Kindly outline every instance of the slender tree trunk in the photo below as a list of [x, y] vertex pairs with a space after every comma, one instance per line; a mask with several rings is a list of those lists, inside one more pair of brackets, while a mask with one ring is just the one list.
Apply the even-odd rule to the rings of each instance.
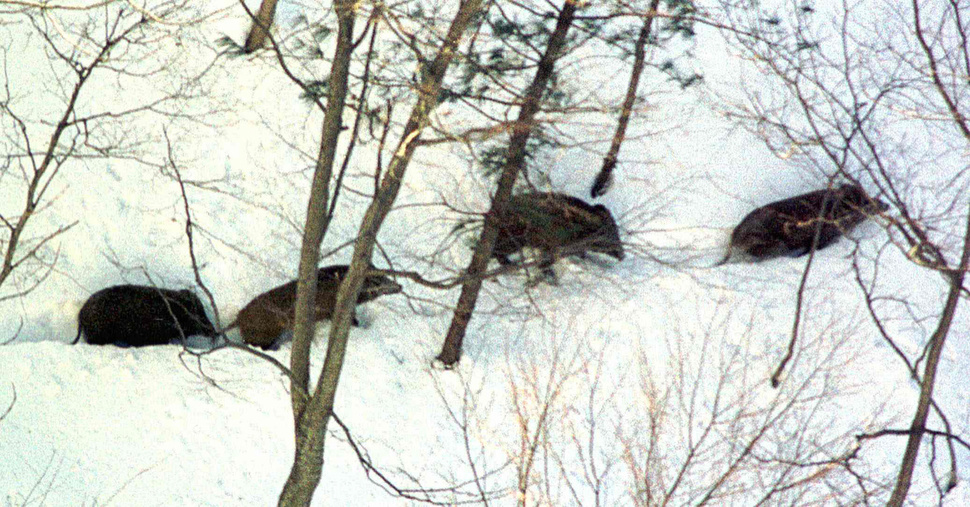
[[[926, 429], [926, 422], [932, 398], [938, 364], [958, 305], [966, 270], [970, 264], [970, 211], [968, 214], [963, 249], [959, 266], [949, 273], [950, 288], [940, 321], [929, 342], [924, 372], [920, 385], [920, 394], [915, 415], [911, 424], [906, 447], [896, 482], [887, 506], [894, 507], [902, 506], [909, 492], [921, 442]], [[937, 67], [937, 62], [930, 44], [926, 41], [920, 17], [920, 6], [917, 0], [912, 1], [914, 28], [914, 33], [926, 57], [934, 85], [947, 106], [954, 123], [965, 139], [970, 140], [970, 132], [965, 115], [961, 114], [956, 101], [952, 99], [941, 79]]]
[[893, 491], [887, 505], [889, 507], [899, 507], [904, 504], [911, 484], [919, 449], [926, 427], [926, 423], [933, 393], [938, 365], [960, 298], [966, 269], [970, 266], [970, 212], [968, 212], [962, 256], [958, 267], [949, 274], [950, 288], [940, 321], [929, 341], [924, 372], [920, 385], [920, 393], [916, 413], [911, 424], [907, 444]]
[[473, 19], [481, 10], [482, 0], [466, 0], [459, 8], [440, 51], [427, 68], [417, 74], [423, 77], [418, 89], [419, 97], [406, 126], [398, 147], [389, 165], [379, 191], [368, 208], [359, 231], [350, 268], [340, 287], [332, 319], [326, 358], [317, 386], [298, 418], [296, 433], [296, 455], [291, 472], [280, 498], [279, 505], [294, 506], [307, 506], [321, 477], [326, 428], [331, 415], [346, 348], [354, 305], [368, 271], [371, 257], [378, 232], [393, 204], [422, 130], [428, 123], [430, 114], [437, 105], [443, 77], [453, 58], [463, 34]]
[[251, 53], [263, 47], [274, 20], [277, 0], [263, 0], [256, 14], [250, 31], [245, 41], [244, 48], [244, 53]]
[[645, 62], [645, 47], [652, 31], [652, 24], [658, 9], [660, 0], [652, 0], [650, 7], [634, 47], [634, 61], [632, 68], [630, 80], [610, 149], [604, 159], [603, 165], [595, 180], [590, 192], [591, 197], [595, 198], [605, 194], [613, 184], [613, 171], [617, 163], [618, 153], [624, 140], [631, 115]]
[[349, 67], [353, 48], [353, 33], [356, 13], [352, 1], [344, 0], [336, 5], [338, 21], [337, 45], [329, 79], [327, 108], [323, 122], [321, 140], [309, 199], [298, 274], [297, 295], [295, 303], [294, 335], [290, 362], [294, 385], [291, 390], [291, 398], [294, 414], [294, 422], [298, 425], [305, 401], [301, 393], [308, 392], [309, 370], [309, 351], [315, 328], [313, 317], [317, 280], [316, 276], [320, 247], [328, 225], [328, 209], [329, 187], [348, 86]]
[[[293, 409], [296, 447], [293, 470], [287, 480], [280, 498], [280, 505], [308, 505], [320, 477], [322, 467], [322, 439], [306, 434], [305, 428], [315, 427], [312, 423], [304, 420], [314, 414], [307, 414], [305, 394], [308, 390], [310, 345], [315, 328], [313, 317], [317, 280], [316, 274], [320, 248], [328, 223], [327, 206], [329, 195], [329, 186], [347, 90], [350, 61], [353, 48], [353, 31], [356, 13], [352, 2], [343, 1], [335, 5], [339, 24], [335, 54], [329, 81], [327, 108], [324, 119], [320, 146], [312, 184], [301, 252], [295, 307], [294, 336], [291, 354], [291, 404]], [[317, 444], [321, 447], [318, 453], [314, 448]]]
[[492, 251], [498, 232], [497, 217], [502, 215], [511, 196], [515, 181], [525, 162], [527, 143], [545, 91], [553, 74], [555, 62], [561, 55], [566, 43], [566, 35], [573, 21], [578, 0], [567, 0], [559, 14], [556, 26], [550, 38], [545, 52], [538, 63], [537, 71], [523, 98], [522, 106], [511, 136], [506, 162], [501, 173], [490, 211], [486, 215], [483, 229], [471, 261], [465, 272], [468, 280], [463, 286], [452, 320], [441, 351], [437, 357], [445, 366], [453, 366], [460, 358], [463, 340], [474, 309]]

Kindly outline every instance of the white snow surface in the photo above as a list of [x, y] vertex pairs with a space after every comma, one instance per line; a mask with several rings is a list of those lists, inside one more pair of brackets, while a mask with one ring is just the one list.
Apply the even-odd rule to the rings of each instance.
[[[780, 391], [767, 382], [787, 346], [804, 258], [708, 269], [724, 252], [730, 228], [753, 206], [817, 188], [819, 183], [773, 156], [754, 138], [730, 128], [687, 93], [638, 119], [641, 133], [663, 119], [690, 113], [691, 121], [626, 146], [621, 167], [613, 190], [600, 200], [618, 218], [630, 254], [621, 262], [568, 260], [557, 265], [561, 285], [527, 287], [521, 274], [486, 282], [458, 368], [448, 371], [433, 367], [458, 291], [434, 291], [402, 281], [405, 295], [386, 296], [359, 308], [365, 327], [352, 329], [335, 410], [373, 464], [400, 488], [460, 488], [460, 493], [435, 493], [441, 502], [474, 501], [485, 490], [494, 505], [514, 504], [522, 433], [533, 434], [541, 417], [548, 418], [533, 479], [553, 478], [534, 490], [530, 502], [546, 505], [629, 505], [636, 481], [630, 465], [651, 411], [666, 400], [672, 402], [661, 444], [675, 461], [702, 421], [686, 418], [685, 406], [709, 411], [718, 392], [725, 406], [769, 407], [799, 386], [819, 395], [808, 408], [818, 443], [867, 421], [907, 426], [918, 394], [892, 352], [878, 336], [864, 311], [850, 265], [853, 243], [846, 240], [816, 255], [806, 293], [805, 333]], [[76, 314], [87, 295], [117, 283], [153, 283], [170, 288], [194, 287], [178, 186], [156, 170], [135, 164], [89, 162], [65, 167], [51, 190], [57, 201], [31, 225], [43, 232], [75, 218], [80, 224], [58, 239], [58, 268], [27, 297], [0, 302], [0, 338], [18, 336], [0, 349], [0, 414], [13, 405], [0, 423], [0, 505], [274, 505], [293, 461], [293, 426], [287, 379], [270, 364], [238, 350], [223, 350], [198, 358], [175, 345], [140, 348], [68, 344], [76, 335]], [[268, 58], [231, 60], [208, 77], [236, 115], [213, 126], [172, 127], [185, 179], [212, 183], [189, 187], [202, 278], [214, 294], [224, 324], [251, 298], [294, 277], [321, 114], [311, 111]], [[448, 207], [480, 212], [487, 208], [487, 186], [458, 149], [419, 149], [397, 204], [379, 238], [398, 269], [415, 269], [436, 280], [463, 267], [471, 254], [463, 240], [441, 249], [432, 264], [426, 258], [442, 244], [457, 217]], [[341, 428], [330, 422], [323, 477], [313, 504], [330, 506], [411, 505], [363, 468]], [[891, 248], [881, 252], [881, 291], [912, 300], [919, 311], [935, 315], [944, 286]], [[966, 333], [959, 331], [945, 350], [937, 400], [954, 408], [953, 419], [962, 423], [967, 416]], [[602, 158], [577, 147], [551, 162], [552, 187], [583, 198]], [[328, 252], [352, 238], [368, 199], [346, 193], [323, 247]], [[882, 439], [867, 446], [860, 458], [871, 471], [893, 471], [903, 440]], [[924, 343], [935, 321], [886, 323], [909, 351]], [[888, 242], [882, 229], [870, 223], [855, 230], [865, 264]], [[348, 184], [366, 192], [375, 156], [358, 147]], [[241, 33], [244, 22], [237, 12], [202, 38]], [[311, 377], [318, 373], [326, 347], [327, 324], [318, 324]], [[716, 55], [704, 69], [711, 84], [732, 77]], [[970, 505], [970, 490], [963, 482], [946, 500], [953, 505]], [[787, 428], [779, 428], [764, 446], [784, 448]], [[344, 247], [320, 264], [346, 263], [351, 251]], [[270, 354], [288, 365], [289, 344]], [[930, 488], [926, 476], [917, 478], [917, 494]], [[163, 161], [164, 144], [145, 156]], [[685, 389], [684, 406], [674, 403], [678, 386]], [[656, 258], [687, 261], [674, 269]], [[962, 310], [953, 329], [967, 329]], [[699, 483], [717, 467], [696, 471]], [[30, 78], [14, 73], [12, 87]]]

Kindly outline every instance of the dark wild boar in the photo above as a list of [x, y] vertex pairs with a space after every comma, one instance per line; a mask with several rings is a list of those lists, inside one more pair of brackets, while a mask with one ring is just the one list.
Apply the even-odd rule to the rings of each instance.
[[78, 314], [78, 335], [72, 343], [76, 345], [83, 333], [86, 343], [101, 345], [108, 344], [142, 346], [168, 344], [192, 335], [203, 335], [211, 338], [218, 335], [206, 314], [203, 304], [196, 294], [189, 290], [168, 290], [149, 286], [129, 285], [118, 285], [101, 290], [89, 297]]
[[587, 251], [602, 253], [620, 260], [624, 259], [624, 251], [617, 225], [608, 209], [602, 205], [591, 205], [578, 198], [559, 193], [524, 193], [512, 197], [503, 216], [499, 216], [499, 229], [492, 256], [504, 265], [512, 264], [508, 256], [526, 247], [540, 249], [542, 257], [540, 266], [547, 275], [552, 274], [550, 266], [560, 257], [572, 255], [584, 256]]
[[758, 262], [783, 256], [799, 257], [809, 254], [818, 231], [816, 250], [821, 250], [835, 243], [842, 235], [847, 233], [870, 216], [883, 212], [889, 208], [883, 201], [869, 197], [859, 185], [844, 184], [837, 188], [820, 190], [800, 195], [759, 207], [747, 215], [733, 230], [727, 254], [717, 265], [725, 264], [738, 250], [751, 261]]
[[[281, 343], [279, 339], [284, 331], [293, 329], [297, 284], [295, 280], [258, 295], [240, 311], [235, 321], [227, 326], [224, 331], [238, 326], [244, 343], [267, 349], [277, 349]], [[348, 269], [348, 265], [336, 265], [320, 268], [317, 273], [317, 286], [314, 319], [318, 321], [331, 318], [333, 313], [339, 286]], [[402, 287], [388, 277], [381, 275], [370, 275], [366, 278], [356, 303], [361, 304], [385, 295], [401, 292]], [[355, 315], [353, 325], [359, 325]]]

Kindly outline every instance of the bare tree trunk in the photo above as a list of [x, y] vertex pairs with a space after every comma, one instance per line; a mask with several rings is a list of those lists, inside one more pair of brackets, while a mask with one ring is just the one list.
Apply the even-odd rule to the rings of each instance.
[[916, 412], [912, 421], [905, 451], [895, 485], [887, 506], [892, 507], [903, 506], [910, 487], [919, 449], [926, 427], [926, 422], [931, 402], [939, 360], [955, 314], [962, 290], [965, 273], [970, 263], [970, 210], [968, 212], [963, 249], [959, 266], [949, 273], [950, 288], [939, 324], [930, 338], [923, 377], [920, 383], [920, 395]]
[[438, 101], [443, 77], [453, 58], [463, 34], [472, 20], [481, 10], [482, 0], [466, 0], [459, 8], [440, 51], [427, 68], [417, 74], [423, 76], [418, 92], [420, 96], [407, 123], [397, 150], [389, 165], [379, 191], [368, 208], [359, 231], [351, 264], [339, 291], [332, 319], [326, 358], [317, 386], [298, 418], [296, 432], [296, 455], [291, 473], [281, 494], [279, 504], [289, 506], [309, 504], [321, 476], [326, 429], [332, 410], [344, 358], [354, 305], [369, 269], [370, 260], [379, 230], [395, 200], [419, 137]]
[[511, 196], [515, 181], [525, 162], [527, 143], [546, 88], [553, 74], [555, 62], [559, 58], [566, 43], [566, 35], [573, 21], [578, 1], [566, 0], [557, 20], [557, 24], [550, 38], [545, 52], [539, 61], [536, 73], [523, 98], [522, 106], [513, 130], [506, 159], [489, 212], [485, 216], [484, 226], [471, 261], [465, 272], [468, 281], [464, 284], [447, 334], [441, 351], [437, 357], [445, 366], [453, 366], [460, 358], [463, 340], [477, 300], [498, 232], [497, 217], [501, 216]]
[[263, 0], [258, 11], [253, 20], [253, 24], [244, 44], [244, 53], [252, 53], [264, 46], [267, 37], [274, 20], [277, 0]]
[[[939, 360], [955, 314], [963, 286], [965, 273], [970, 263], [970, 212], [968, 212], [962, 256], [958, 267], [947, 273], [950, 284], [950, 288], [940, 321], [930, 338], [923, 377], [920, 383], [920, 394], [915, 415], [911, 424], [906, 447], [894, 488], [887, 505], [893, 507], [902, 506], [909, 492], [921, 442], [926, 429], [926, 422], [931, 402]], [[931, 46], [926, 40], [921, 20], [919, 2], [912, 0], [914, 33], [926, 57], [934, 87], [946, 104], [952, 120], [965, 140], [970, 140], [970, 128], [967, 124], [966, 116], [962, 114], [941, 79], [936, 59]], [[964, 56], [966, 56], [966, 47], [964, 43]], [[958, 26], [962, 34], [963, 26]], [[937, 255], [941, 262], [943, 256]]]
[[307, 211], [307, 218], [301, 252], [295, 309], [294, 334], [291, 357], [291, 369], [296, 384], [291, 392], [295, 423], [299, 421], [305, 401], [300, 392], [308, 392], [309, 368], [309, 350], [315, 328], [313, 317], [317, 280], [316, 276], [320, 247], [329, 222], [328, 213], [329, 186], [347, 91], [350, 61], [353, 48], [353, 33], [356, 13], [352, 2], [344, 1], [336, 5], [339, 22], [337, 45], [329, 79], [327, 108], [324, 119], [320, 146]]
[[658, 9], [660, 0], [652, 0], [648, 11], [634, 48], [634, 62], [632, 67], [630, 80], [610, 149], [604, 159], [603, 165], [595, 180], [590, 192], [591, 197], [595, 198], [605, 194], [613, 184], [613, 171], [617, 163], [618, 152], [625, 138], [625, 134], [636, 98], [637, 91], [645, 62], [645, 47], [652, 30], [652, 24]]
[[[313, 313], [317, 284], [317, 266], [321, 244], [329, 222], [328, 212], [329, 185], [347, 92], [350, 61], [353, 48], [353, 34], [356, 12], [353, 2], [343, 1], [335, 5], [338, 18], [337, 46], [329, 80], [327, 107], [323, 124], [321, 141], [309, 200], [300, 260], [294, 321], [294, 335], [291, 353], [291, 402], [294, 418], [296, 449], [293, 471], [287, 480], [280, 498], [280, 505], [307, 505], [319, 481], [322, 467], [322, 440], [306, 435], [303, 429], [309, 426], [305, 421], [307, 400], [305, 396], [309, 385], [309, 362], [310, 346], [315, 328]], [[320, 453], [305, 447], [320, 445]]]

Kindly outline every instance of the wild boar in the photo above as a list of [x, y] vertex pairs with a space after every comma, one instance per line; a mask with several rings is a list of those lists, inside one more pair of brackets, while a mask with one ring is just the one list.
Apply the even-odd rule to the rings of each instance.
[[[257, 296], [240, 311], [235, 321], [227, 326], [225, 331], [238, 326], [244, 343], [267, 349], [276, 349], [280, 346], [279, 338], [284, 332], [293, 328], [297, 287], [297, 281], [294, 280]], [[336, 265], [320, 268], [317, 273], [317, 286], [314, 319], [318, 321], [331, 318], [335, 307], [338, 289], [349, 267], [345, 265]], [[369, 275], [366, 279], [357, 300], [357, 304], [368, 302], [383, 295], [399, 293], [403, 288], [388, 277], [381, 275]], [[355, 315], [353, 325], [359, 325]]]
[[117, 285], [97, 292], [88, 298], [78, 314], [78, 333], [72, 344], [76, 344], [83, 334], [87, 343], [101, 345], [108, 344], [142, 346], [168, 344], [192, 335], [202, 335], [212, 338], [218, 335], [206, 314], [203, 304], [196, 294], [189, 290], [171, 290], [148, 286], [130, 285]]
[[725, 264], [739, 250], [751, 261], [758, 262], [783, 256], [798, 257], [806, 255], [811, 252], [817, 231], [818, 239], [814, 249], [821, 250], [835, 243], [840, 237], [871, 216], [885, 211], [889, 208], [883, 201], [869, 197], [859, 185], [845, 184], [835, 188], [819, 190], [772, 203], [758, 208], [747, 215], [733, 230], [727, 254], [717, 265]]
[[512, 264], [508, 256], [526, 247], [538, 248], [542, 253], [541, 269], [551, 275], [550, 267], [559, 257], [573, 255], [584, 256], [587, 251], [602, 253], [620, 260], [624, 259], [624, 251], [615, 219], [604, 205], [591, 205], [578, 198], [563, 194], [542, 192], [520, 194], [512, 197], [503, 215], [499, 217], [499, 230], [492, 256], [504, 265]]

